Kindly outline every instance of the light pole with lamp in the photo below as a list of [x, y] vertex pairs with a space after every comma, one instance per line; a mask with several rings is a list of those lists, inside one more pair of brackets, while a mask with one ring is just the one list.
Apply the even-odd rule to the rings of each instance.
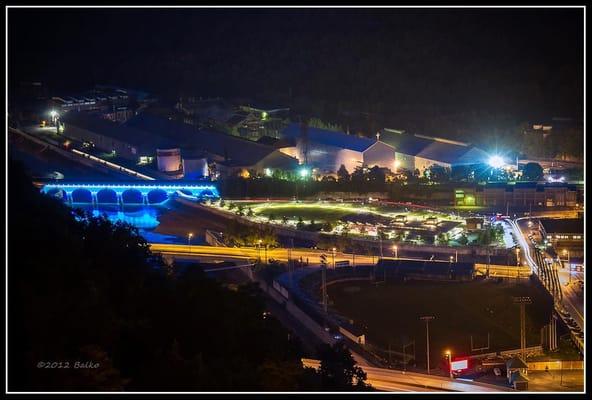
[[265, 264], [269, 263], [268, 262], [267, 249], [268, 251], [268, 245], [266, 242], [264, 251], [265, 257]]
[[188, 233], [188, 237], [187, 235], [188, 240], [189, 252], [191, 252], [191, 240], [193, 236], [193, 233]]
[[436, 317], [432, 316], [423, 316], [419, 319], [425, 321], [426, 325], [426, 354], [427, 368], [427, 372], [428, 376], [430, 374], [429, 355], [429, 321], [433, 320]]
[[452, 380], [453, 378], [452, 366], [451, 357], [451, 351], [446, 349], [445, 354], [447, 357], [449, 369], [449, 375]]
[[337, 268], [336, 267], [335, 260], [336, 253], [336, 249], [334, 246], [332, 249], [333, 265], [333, 269]]
[[51, 110], [50, 113], [52, 123], [55, 124], [57, 119], [58, 114], [55, 110]]
[[260, 238], [257, 243], [258, 255], [258, 259], [260, 264], [262, 260], [261, 259], [261, 249], [262, 241]]
[[518, 247], [516, 247], [516, 252], [517, 262], [516, 264], [519, 268], [520, 264], [520, 256], [519, 258], [520, 252], [520, 248]]
[[563, 250], [563, 254], [567, 256], [568, 277], [568, 284], [572, 283], [571, 282], [571, 270], [570, 255], [569, 250], [565, 249]]

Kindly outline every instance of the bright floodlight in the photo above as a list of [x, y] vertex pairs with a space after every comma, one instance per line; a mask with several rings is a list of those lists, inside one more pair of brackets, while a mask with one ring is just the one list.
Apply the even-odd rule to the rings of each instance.
[[488, 163], [491, 167], [495, 168], [499, 168], [503, 167], [505, 163], [502, 157], [498, 155], [494, 155], [489, 158]]
[[54, 118], [57, 116], [57, 112], [55, 110], [51, 110], [53, 111], [50, 111], [50, 115], [53, 119]]
[[301, 168], [299, 173], [301, 177], [306, 177], [308, 176], [310, 171], [306, 168]]

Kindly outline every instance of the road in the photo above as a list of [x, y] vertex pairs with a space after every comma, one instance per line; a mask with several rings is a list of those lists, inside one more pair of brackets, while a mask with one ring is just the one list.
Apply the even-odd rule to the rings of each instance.
[[[152, 251], [170, 254], [204, 256], [211, 256], [232, 257], [240, 259], [255, 259], [260, 258], [265, 261], [266, 256], [268, 260], [272, 259], [284, 262], [288, 261], [289, 249], [285, 248], [278, 248], [270, 249], [251, 247], [219, 247], [196, 245], [185, 245], [152, 243], [150, 246]], [[328, 263], [332, 265], [334, 261], [349, 261], [351, 266], [353, 262], [354, 255], [340, 252], [335, 252], [334, 260], [332, 252], [313, 249], [294, 248], [291, 252], [294, 260], [302, 259], [304, 263], [308, 260], [309, 264], [319, 265], [321, 254], [326, 254]], [[355, 264], [370, 264], [377, 262], [377, 257], [355, 255]]]
[[[227, 247], [218, 247], [198, 245], [184, 245], [151, 243], [151, 250], [157, 252], [176, 257], [190, 255], [196, 257], [220, 257], [224, 260], [230, 261], [237, 260], [245, 260], [249, 259], [254, 260], [260, 257], [263, 261], [265, 258], [265, 249], [261, 249], [250, 247], [233, 248]], [[301, 256], [304, 262], [308, 261], [309, 265], [320, 265], [320, 254], [326, 254], [330, 268], [333, 263], [332, 253], [327, 251], [310, 249], [294, 248], [292, 251], [292, 259], [298, 260]], [[504, 266], [500, 266], [490, 265], [489, 270], [490, 276], [508, 278], [527, 277], [530, 273], [530, 269], [526, 267]], [[279, 248], [275, 249], [268, 249], [267, 254], [268, 259], [274, 259], [283, 262], [287, 262], [288, 258], [288, 249], [284, 248]], [[377, 257], [355, 255], [355, 265], [370, 264], [375, 264], [379, 258]], [[335, 261], [349, 261], [350, 265], [354, 265], [354, 256], [348, 253], [336, 252], [335, 257]], [[476, 273], [485, 274], [487, 267], [483, 264], [476, 265]], [[400, 260], [418, 260], [413, 258], [402, 258], [401, 256]], [[385, 259], [395, 259], [392, 257], [382, 257]]]
[[[561, 269], [562, 264], [555, 261], [548, 251], [537, 250], [534, 243], [528, 238], [529, 233], [532, 229], [529, 225], [530, 217], [522, 217], [513, 221], [508, 219], [506, 221], [512, 225], [521, 248], [521, 255], [526, 261], [534, 273], [536, 273], [554, 299], [556, 309], [567, 311], [581, 330], [584, 331], [584, 307], [583, 296], [579, 296], [574, 283], [567, 286], [565, 285], [569, 280], [569, 272]], [[583, 339], [579, 338], [572, 334], [572, 338], [581, 350], [583, 349]], [[584, 278], [583, 273], [577, 275], [583, 282]], [[574, 275], [572, 272], [572, 283], [574, 279]], [[551, 262], [545, 261], [551, 258]]]
[[[383, 391], [422, 392], [512, 392], [515, 390], [507, 387], [495, 385], [464, 381], [442, 377], [380, 368], [361, 366], [361, 367], [367, 375], [367, 382], [377, 389]], [[302, 359], [303, 365], [307, 367], [318, 368], [320, 364], [319, 360], [306, 359]]]
[[580, 328], [584, 330], [584, 315], [583, 288], [576, 282], [580, 281], [584, 281], [584, 272], [571, 272], [571, 280], [569, 271], [565, 268], [558, 271], [559, 278], [563, 295], [562, 301]]

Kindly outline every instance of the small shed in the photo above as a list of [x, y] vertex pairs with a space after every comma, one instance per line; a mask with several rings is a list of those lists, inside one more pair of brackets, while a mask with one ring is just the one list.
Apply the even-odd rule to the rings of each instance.
[[528, 390], [528, 384], [529, 380], [523, 375], [518, 371], [515, 371], [510, 375], [509, 382], [516, 390]]
[[508, 382], [514, 386], [518, 390], [523, 390], [528, 388], [528, 379], [526, 378], [528, 371], [528, 366], [521, 358], [517, 357], [513, 357], [506, 362], [506, 366]]
[[466, 218], [466, 229], [469, 230], [479, 230], [483, 228], [484, 224], [484, 219], [482, 218], [472, 217], [470, 218]]

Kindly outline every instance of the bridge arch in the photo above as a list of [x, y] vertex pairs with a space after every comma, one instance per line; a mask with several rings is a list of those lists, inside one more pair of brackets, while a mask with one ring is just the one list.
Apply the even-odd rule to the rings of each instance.
[[205, 190], [201, 190], [198, 194], [198, 197], [205, 198], [212, 197], [216, 197], [218, 196], [209, 189], [203, 189]]
[[66, 191], [64, 189], [60, 188], [51, 188], [45, 192], [46, 195], [59, 199], [65, 202], [68, 201], [68, 195]]
[[72, 202], [75, 203], [92, 203], [93, 201], [93, 195], [91, 191], [87, 189], [83, 188], [76, 188], [78, 189], [74, 189], [71, 193]]
[[162, 203], [168, 199], [168, 194], [165, 190], [158, 188], [156, 189], [150, 190], [147, 194], [147, 202], [150, 204], [157, 204]]
[[118, 196], [115, 190], [114, 190], [110, 188], [104, 188], [100, 190], [96, 193], [97, 203], [104, 204], [110, 204], [118, 203]]
[[139, 190], [134, 188], [130, 188], [125, 190], [121, 193], [122, 203], [127, 204], [143, 204], [144, 198], [143, 193]]
[[190, 196], [194, 196], [194, 192], [190, 189], [185, 188], [182, 188], [178, 189], [178, 192], [182, 193], [183, 195]]

